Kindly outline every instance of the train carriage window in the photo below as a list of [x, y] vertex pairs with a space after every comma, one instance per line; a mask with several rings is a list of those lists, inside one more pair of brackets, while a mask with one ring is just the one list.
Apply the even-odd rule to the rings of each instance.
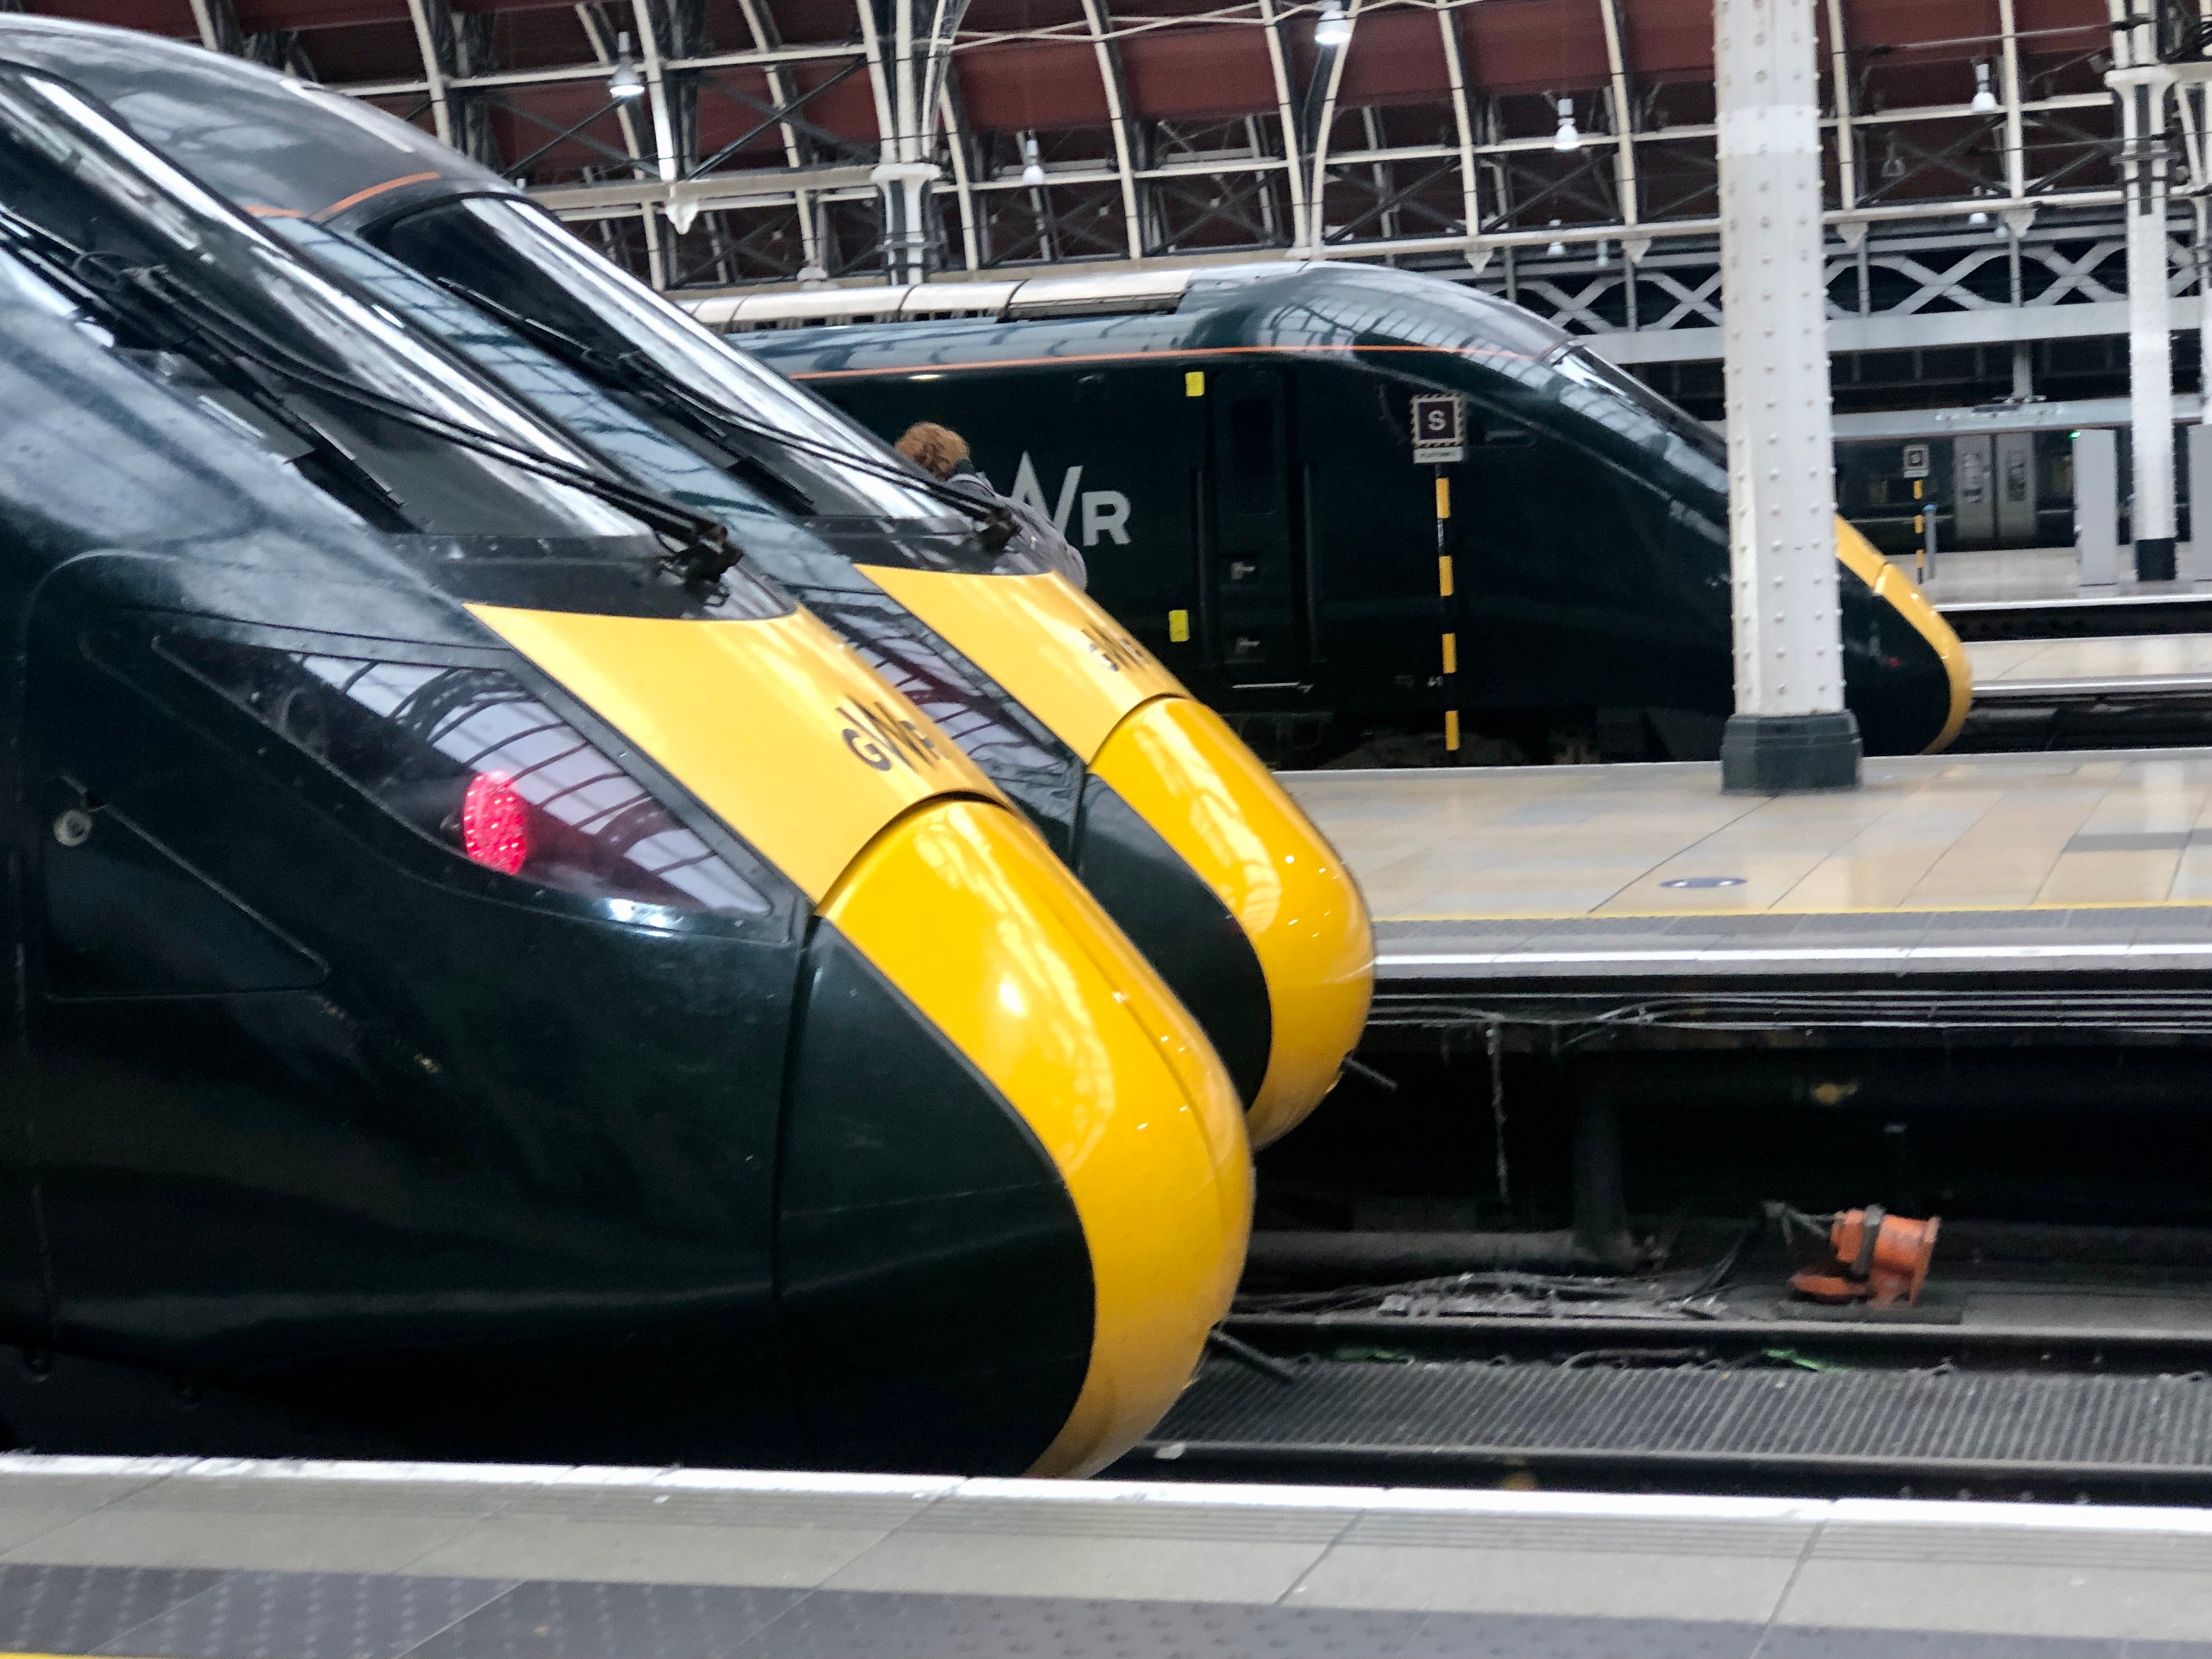
[[1275, 512], [1280, 492], [1278, 487], [1279, 458], [1274, 404], [1264, 397], [1237, 399], [1229, 409], [1226, 493], [1231, 510], [1240, 514], [1265, 515]]

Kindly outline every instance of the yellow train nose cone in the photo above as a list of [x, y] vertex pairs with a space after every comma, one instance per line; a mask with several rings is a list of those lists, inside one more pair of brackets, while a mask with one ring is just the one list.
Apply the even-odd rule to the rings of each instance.
[[1880, 611], [1875, 624], [1888, 700], [1900, 705], [1897, 714], [1884, 707], [1858, 711], [1869, 752], [1937, 752], [1948, 747], [1963, 727], [1972, 701], [1972, 672], [1966, 648], [1951, 626], [1902, 569], [1884, 558], [1856, 526], [1838, 516], [1836, 525], [1838, 562], [1865, 585]]
[[1214, 890], [1251, 943], [1265, 978], [1273, 1013], [1267, 1070], [1246, 1116], [1252, 1142], [1263, 1146], [1302, 1121], [1328, 1093], [1364, 1027], [1374, 986], [1374, 947], [1370, 916], [1357, 884], [1333, 849], [1248, 748], [1212, 711], [1185, 696], [1157, 697], [1130, 713], [1107, 738], [1092, 761], [1092, 771], [1121, 794]]
[[[1048, 1443], [1034, 1446], [1031, 1474], [1087, 1474], [1121, 1454], [1163, 1415], [1194, 1370], [1207, 1332], [1226, 1311], [1249, 1236], [1250, 1162], [1243, 1114], [1227, 1075], [1188, 1014], [1032, 829], [996, 804], [953, 800], [920, 806], [876, 839], [822, 906], [819, 914], [942, 1034], [1026, 1127], [1042, 1167], [1064, 1186], [1087, 1258], [1091, 1311], [1087, 1364]], [[1010, 1377], [1036, 1338], [1017, 1321], [1000, 1320], [952, 1360], [980, 1381], [996, 1364]], [[953, 1297], [989, 1317], [994, 1291], [967, 1274]], [[906, 1240], [902, 1248], [959, 1255], [939, 1237]], [[1031, 1221], [1036, 1257], [1052, 1255], [1045, 1224]], [[899, 1247], [894, 1217], [885, 1216], [882, 1248]], [[976, 1193], [969, 1214], [988, 1208], [989, 1194]]]

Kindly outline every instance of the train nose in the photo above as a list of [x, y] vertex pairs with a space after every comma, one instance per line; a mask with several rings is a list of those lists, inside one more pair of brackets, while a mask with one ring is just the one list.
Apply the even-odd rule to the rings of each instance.
[[1241, 1271], [1251, 1207], [1249, 1143], [1231, 1082], [1189, 1015], [1030, 827], [995, 803], [942, 799], [918, 807], [877, 836], [820, 906], [806, 967], [805, 1006], [788, 1085], [781, 1170], [778, 1254], [787, 1363], [818, 1456], [841, 1467], [886, 1467], [926, 1421], [946, 1468], [962, 1472], [1085, 1474], [1112, 1461], [1158, 1419], [1186, 1382]]
[[960, 574], [867, 566], [868, 576], [976, 662], [1087, 762], [1091, 775], [1077, 859], [1083, 877], [1204, 1025], [1249, 1104], [1248, 1125], [1255, 1145], [1272, 1140], [1307, 1115], [1328, 1091], [1360, 1030], [1372, 988], [1372, 936], [1364, 902], [1333, 852], [1243, 744], [1109, 614], [1056, 575]]
[[[1954, 629], [1903, 570], [1885, 559], [1855, 526], [1838, 518], [1838, 556], [1842, 567], [1847, 702], [1858, 719], [1868, 754], [1932, 753], [1948, 746], [1963, 726], [1972, 698], [1972, 675], [1966, 651]], [[1853, 617], [1854, 601], [1866, 608], [1863, 622]]]
[[1272, 1018], [1264, 1077], [1249, 1106], [1246, 1125], [1255, 1146], [1264, 1146], [1300, 1122], [1328, 1092], [1364, 1026], [1373, 988], [1374, 954], [1370, 921], [1358, 886], [1333, 849], [1247, 747], [1212, 711], [1185, 696], [1155, 697], [1134, 709], [1109, 734], [1092, 760], [1091, 771], [1131, 805], [1204, 880], [1234, 918], [1263, 974]]

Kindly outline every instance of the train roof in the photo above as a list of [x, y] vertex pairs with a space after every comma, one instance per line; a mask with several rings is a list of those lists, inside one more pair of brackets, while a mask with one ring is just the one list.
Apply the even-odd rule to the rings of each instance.
[[741, 336], [743, 343], [791, 372], [834, 368], [853, 372], [924, 364], [955, 349], [968, 358], [1036, 355], [1042, 343], [1080, 338], [1152, 353], [1261, 346], [1283, 349], [1389, 345], [1491, 356], [1541, 359], [1570, 341], [1565, 331], [1515, 305], [1445, 279], [1379, 266], [1328, 261], [1277, 261], [999, 283], [948, 282], [897, 288], [817, 290], [696, 301], [690, 308], [708, 325], [761, 331], [763, 325], [865, 316], [899, 322], [756, 331]]
[[[1382, 266], [1328, 260], [1277, 261], [1030, 277], [794, 290], [702, 299], [688, 307], [708, 326], [744, 329], [839, 319], [968, 321], [961, 337], [973, 343], [975, 325], [1146, 317], [1144, 348], [1385, 343], [1540, 358], [1569, 339], [1562, 331], [1517, 307], [1458, 283]], [[384, 217], [416, 204], [463, 194], [524, 195], [510, 182], [399, 118], [295, 78], [185, 43], [91, 23], [0, 14], [0, 57], [93, 85], [143, 139], [190, 170], [208, 129], [206, 109], [222, 108], [224, 169], [234, 198], [258, 205], [340, 223]], [[921, 353], [939, 331], [869, 328], [870, 355], [890, 368]], [[301, 124], [301, 100], [343, 119]], [[800, 349], [798, 339], [780, 337], [770, 354], [784, 360]]]
[[[0, 61], [41, 69], [52, 76], [91, 85], [143, 140], [188, 170], [195, 167], [196, 136], [207, 131], [206, 110], [222, 109], [226, 156], [251, 155], [258, 177], [253, 205], [332, 219], [350, 208], [388, 211], [414, 198], [468, 193], [523, 194], [507, 180], [396, 117], [307, 82], [191, 44], [106, 26], [16, 14], [0, 15]], [[297, 118], [301, 100], [343, 119], [313, 123], [303, 139]]]

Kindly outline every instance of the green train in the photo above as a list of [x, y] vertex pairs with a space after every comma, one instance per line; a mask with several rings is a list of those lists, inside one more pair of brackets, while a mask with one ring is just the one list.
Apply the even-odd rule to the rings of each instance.
[[[928, 315], [958, 303], [957, 284], [910, 291], [902, 320], [733, 332], [733, 340], [887, 437], [925, 418], [957, 428], [994, 481], [1051, 514], [1090, 562], [1092, 593], [1188, 684], [1276, 759], [1326, 760], [1389, 732], [1491, 740], [1494, 753], [1534, 759], [1713, 757], [1732, 699], [1725, 447], [1710, 430], [1546, 321], [1468, 287], [1378, 266], [1279, 263], [1002, 285], [998, 314], [977, 319]], [[1838, 542], [1847, 699], [1870, 754], [1938, 750], [1964, 721], [1972, 682], [1959, 641], [1911, 582], [1839, 520]], [[834, 293], [704, 302], [702, 319], [738, 324], [837, 307]], [[1416, 404], [1448, 439], [1441, 463], [1416, 455]]]
[[1240, 1101], [1197, 1024], [1001, 789], [827, 627], [741, 560], [714, 523], [635, 486], [368, 293], [318, 268], [147, 148], [77, 87], [0, 64], [0, 764], [6, 896], [0, 902], [0, 1437], [37, 1449], [1075, 1473], [1105, 1464], [1141, 1436], [1184, 1386], [1242, 1267], [1252, 1190]]
[[1362, 1028], [1373, 981], [1372, 931], [1356, 887], [1333, 852], [1243, 743], [1083, 593], [978, 532], [974, 501], [925, 478], [848, 419], [727, 344], [574, 238], [514, 186], [409, 125], [257, 65], [136, 32], [20, 16], [0, 19], [0, 58], [40, 64], [91, 98], [193, 180], [259, 217], [276, 238], [459, 356], [630, 483], [714, 520], [744, 551], [745, 567], [799, 600], [912, 702], [1031, 820], [1200, 1022], [1245, 1101], [1255, 1145], [1285, 1133], [1322, 1100]]

